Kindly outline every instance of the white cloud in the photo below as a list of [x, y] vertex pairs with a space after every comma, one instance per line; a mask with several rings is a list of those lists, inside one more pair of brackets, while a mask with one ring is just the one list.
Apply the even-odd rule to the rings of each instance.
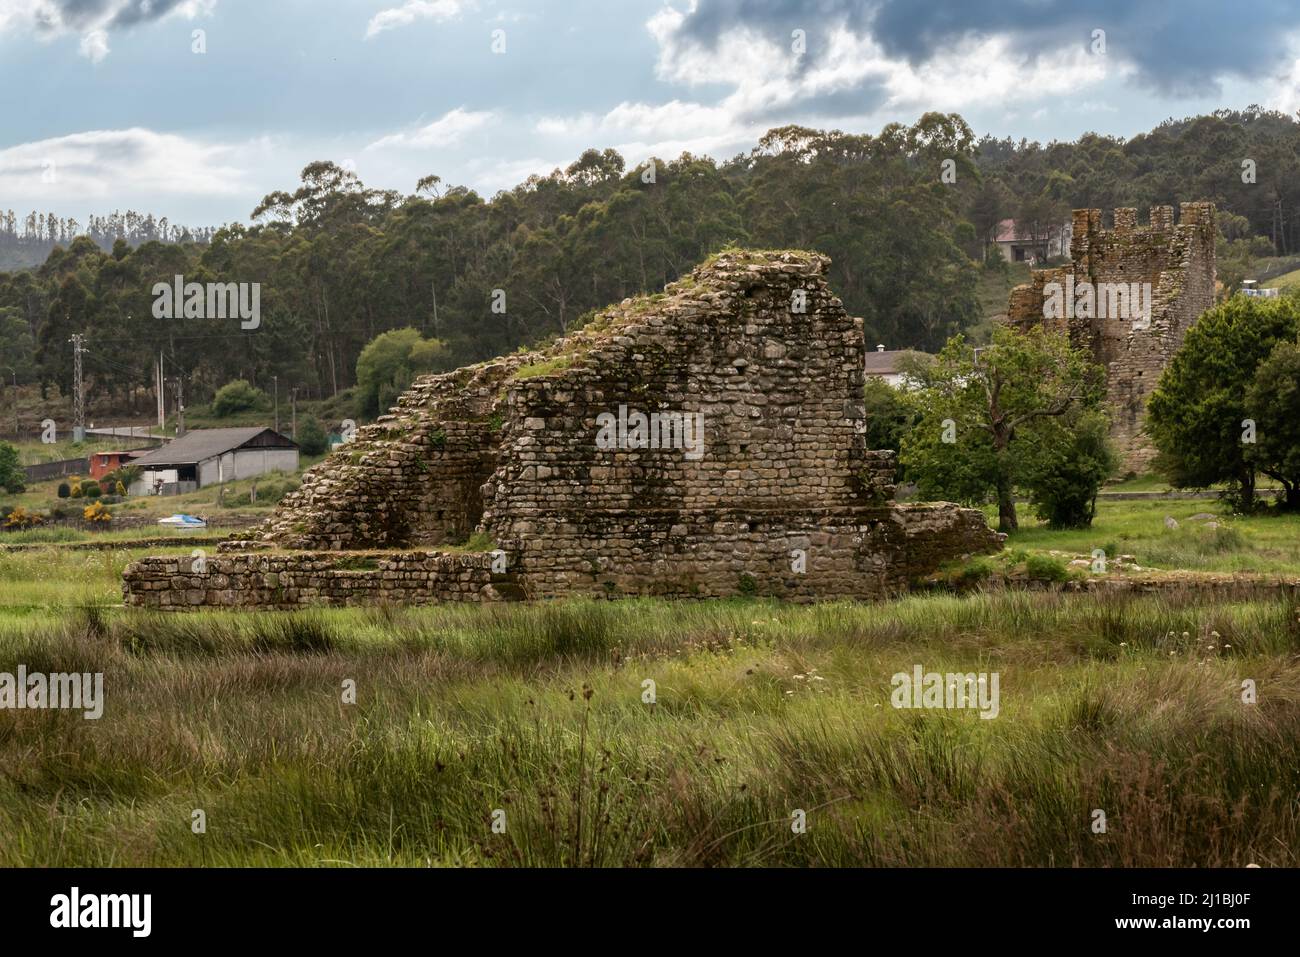
[[601, 116], [585, 113], [567, 117], [543, 117], [535, 122], [534, 130], [538, 135], [570, 140], [583, 140], [588, 146], [610, 144], [632, 164], [640, 163], [652, 155], [673, 160], [683, 152], [701, 155], [724, 156], [754, 142], [766, 130], [762, 124], [739, 122], [726, 107], [674, 100], [663, 104], [622, 102]]
[[[876, 121], [895, 119], [934, 109], [957, 111], [1007, 99], [1023, 106], [1075, 94], [1106, 79], [1106, 61], [1078, 48], [1047, 49], [1032, 57], [1014, 54], [1006, 37], [964, 38], [917, 64], [889, 57], [874, 39], [839, 26], [807, 34], [808, 52], [797, 56], [791, 47], [740, 24], [721, 33], [714, 48], [704, 48], [680, 34], [687, 12], [665, 6], [645, 24], [659, 47], [655, 73], [664, 81], [693, 87], [719, 84], [732, 90], [713, 107], [677, 104], [678, 136], [688, 134], [703, 121], [714, 123], [715, 138], [730, 139], [749, 126], [747, 119], [784, 115], [804, 122], [823, 111], [832, 121], [847, 114]], [[732, 127], [731, 137], [722, 126]]]
[[467, 164], [465, 169], [483, 195], [490, 196], [503, 189], [511, 189], [525, 181], [530, 175], [548, 176], [554, 169], [566, 167], [570, 161], [562, 162], [550, 161], [537, 157], [530, 157], [516, 160], [475, 160]]
[[468, 111], [459, 106], [430, 124], [413, 131], [390, 134], [368, 145], [366, 150], [372, 150], [396, 147], [403, 148], [431, 148], [455, 145], [468, 133], [482, 128], [492, 122], [497, 116], [491, 111]]
[[1281, 112], [1294, 115], [1300, 110], [1300, 58], [1293, 61], [1289, 76], [1283, 76], [1275, 88], [1275, 94], [1266, 105]]
[[82, 37], [79, 47], [79, 53], [96, 64], [102, 61], [109, 53], [108, 36], [105, 30], [92, 30]]
[[417, 20], [432, 20], [437, 23], [458, 17], [466, 5], [460, 0], [410, 0], [399, 7], [387, 8], [374, 15], [368, 23], [365, 36], [367, 40], [387, 30], [409, 25]]
[[71, 205], [98, 198], [116, 202], [125, 194], [215, 195], [230, 196], [249, 190], [242, 170], [226, 163], [223, 158], [236, 150], [227, 146], [214, 147], [181, 136], [137, 128], [90, 131], [0, 149], [0, 194], [15, 194], [43, 202], [61, 200]]
[[[680, 32], [687, 12], [665, 6], [645, 23], [659, 48], [655, 74], [663, 81], [687, 87], [721, 86], [729, 90], [713, 104], [677, 99], [661, 104], [623, 102], [601, 115], [588, 112], [537, 119], [533, 132], [553, 138], [611, 141], [633, 164], [653, 155], [671, 159], [683, 151], [720, 157], [754, 144], [768, 128], [785, 122], [866, 127], [932, 110], [959, 111], [996, 103], [1012, 103], [1037, 116], [1107, 79], [1107, 62], [1078, 49], [1045, 50], [1035, 56], [1016, 55], [1004, 37], [966, 38], [940, 50], [922, 64], [889, 57], [873, 39], [837, 26], [807, 37], [809, 52], [797, 56], [791, 47], [739, 24], [720, 34], [715, 47], [706, 49], [685, 39]], [[1096, 102], [1079, 108], [1096, 112]], [[1121, 76], [1132, 69], [1120, 66]]]
[[98, 4], [71, 2], [57, 3], [44, 0], [0, 0], [0, 34], [11, 28], [25, 28], [48, 40], [71, 34], [80, 34], [79, 54], [94, 63], [100, 63], [109, 53], [109, 30], [124, 24], [176, 18], [192, 19], [211, 14], [218, 0], [183, 0], [159, 14], [152, 13], [150, 2], [141, 3], [136, 0], [106, 0]]
[[534, 128], [538, 134], [549, 136], [580, 136], [589, 135], [599, 129], [601, 119], [592, 113], [582, 113], [571, 116], [544, 117], [536, 121]]

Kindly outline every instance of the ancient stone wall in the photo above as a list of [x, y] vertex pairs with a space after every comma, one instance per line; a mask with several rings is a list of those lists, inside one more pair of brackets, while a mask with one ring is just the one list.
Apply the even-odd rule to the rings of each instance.
[[[1112, 420], [1111, 436], [1121, 456], [1123, 471], [1142, 471], [1150, 465], [1156, 451], [1143, 431], [1146, 403], [1165, 365], [1179, 348], [1188, 329], [1200, 314], [1213, 305], [1215, 282], [1215, 213], [1213, 203], [1182, 203], [1176, 225], [1172, 206], [1153, 207], [1146, 226], [1137, 224], [1136, 209], [1115, 209], [1113, 228], [1104, 228], [1100, 209], [1074, 210], [1070, 266], [1033, 271], [1030, 283], [1015, 287], [1010, 296], [1007, 321], [1020, 328], [1045, 323], [1067, 330], [1074, 344], [1089, 351], [1106, 372], [1106, 403]], [[1113, 287], [1150, 284], [1149, 316], [1138, 316], [1133, 308], [1112, 296], [1105, 308], [1099, 295], [1090, 309], [1076, 299], [1071, 314], [1048, 316], [1051, 287], [1083, 293], [1085, 282], [1096, 291], [1105, 283]]]
[[[863, 331], [824, 283], [828, 259], [811, 253], [723, 253], [655, 297], [626, 301], [547, 349], [419, 380], [394, 410], [310, 472], [255, 537], [221, 546], [225, 554], [258, 549], [321, 551], [345, 549], [414, 549], [462, 539], [475, 529], [508, 567], [509, 583], [528, 597], [651, 594], [685, 597], [765, 594], [803, 601], [819, 597], [875, 597], [899, 589], [947, 559], [1001, 547], [980, 512], [947, 504], [904, 506], [893, 504], [893, 455], [864, 448]], [[237, 599], [238, 588], [185, 585], [151, 564], [127, 570], [128, 596], [174, 592], [170, 607]], [[365, 599], [403, 600], [410, 590], [398, 585], [365, 593]], [[332, 595], [291, 575], [296, 594], [311, 599]], [[247, 603], [263, 604], [269, 596], [261, 585]], [[490, 598], [517, 594], [494, 586]], [[493, 581], [470, 579], [481, 592]], [[428, 587], [443, 595], [437, 575]]]
[[478, 526], [482, 511], [481, 487], [499, 463], [499, 429], [504, 407], [504, 382], [528, 357], [518, 355], [440, 375], [423, 377], [399, 398], [398, 404], [373, 424], [358, 429], [354, 439], [304, 475], [302, 485], [279, 503], [275, 514], [259, 536], [261, 544], [296, 549], [398, 548], [439, 544], [466, 538]]
[[316, 605], [332, 606], [392, 604], [432, 604], [447, 601], [497, 600], [521, 595], [510, 574], [493, 574], [490, 554], [446, 554], [430, 552], [295, 552], [207, 556], [198, 560], [188, 557], [151, 557], [133, 564], [125, 601], [128, 605], [169, 611], [203, 607], [246, 607], [290, 609]]

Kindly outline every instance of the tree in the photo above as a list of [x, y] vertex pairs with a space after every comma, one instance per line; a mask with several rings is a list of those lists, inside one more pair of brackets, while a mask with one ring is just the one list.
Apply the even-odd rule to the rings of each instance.
[[[955, 336], [932, 362], [914, 362], [908, 372], [920, 385], [913, 397], [919, 411], [918, 423], [905, 437], [901, 460], [925, 496], [950, 497], [974, 505], [993, 495], [998, 505], [1000, 531], [1012, 532], [1019, 528], [1014, 498], [1017, 484], [1033, 482], [1033, 461], [1045, 461], [1041, 448], [1062, 431], [1050, 423], [1068, 414], [1101, 409], [1103, 372], [1082, 352], [1072, 348], [1064, 334], [1039, 327], [1022, 333], [1000, 324], [993, 329], [992, 344], [977, 354], [961, 335]], [[1028, 454], [1036, 445], [1041, 450], [1037, 457]]]
[[[4, 355], [3, 363], [0, 367], [0, 375], [8, 376], [12, 368], [20, 381], [29, 381], [35, 378], [36, 369], [35, 356], [35, 343], [30, 329], [19, 308], [0, 306], [0, 353]], [[0, 380], [0, 385], [6, 384]]]
[[[1206, 488], [1220, 482], [1227, 483], [1232, 501], [1245, 512], [1254, 508], [1256, 475], [1260, 459], [1253, 444], [1260, 432], [1258, 420], [1250, 427], [1247, 394], [1260, 368], [1281, 341], [1294, 342], [1300, 332], [1300, 304], [1294, 298], [1263, 299], [1235, 295], [1202, 315], [1189, 330], [1181, 347], [1166, 366], [1148, 403], [1147, 430], [1159, 452], [1156, 465], [1176, 488]], [[1257, 396], [1266, 410], [1275, 410], [1287, 402], [1283, 395], [1271, 397], [1261, 391]]]
[[[875, 377], [868, 377], [864, 386], [864, 393], [866, 420], [866, 448], [873, 450], [901, 450], [905, 434], [914, 426], [917, 413], [903, 391], [894, 388], [884, 381]], [[904, 479], [904, 470], [900, 465], [895, 475], [896, 482]]]
[[251, 385], [247, 380], [240, 379], [227, 383], [218, 390], [211, 404], [212, 415], [222, 418], [241, 412], [256, 410], [263, 410], [269, 407], [269, 398], [265, 393]]
[[25, 475], [21, 466], [17, 448], [11, 444], [4, 442], [0, 442], [0, 488], [11, 494], [17, 494], [25, 491]]
[[1258, 369], [1246, 393], [1245, 404], [1248, 415], [1256, 421], [1256, 443], [1245, 452], [1248, 463], [1280, 483], [1284, 489], [1286, 509], [1293, 510], [1300, 508], [1300, 343], [1284, 341], [1278, 344]]
[[1052, 529], [1086, 528], [1090, 526], [1096, 512], [1096, 498], [1102, 484], [1117, 468], [1118, 460], [1108, 440], [1108, 421], [1102, 412], [1077, 406], [1059, 418], [1041, 423], [1029, 437], [1022, 482], [1029, 495], [1036, 515]]
[[362, 349], [357, 362], [357, 383], [360, 390], [363, 410], [369, 414], [376, 414], [408, 387], [416, 374], [438, 370], [447, 366], [449, 358], [445, 345], [439, 340], [425, 340], [417, 329], [407, 327], [381, 333]]
[[313, 456], [322, 454], [326, 451], [328, 443], [328, 437], [320, 422], [315, 416], [309, 414], [302, 417], [299, 424], [297, 441], [303, 454]]

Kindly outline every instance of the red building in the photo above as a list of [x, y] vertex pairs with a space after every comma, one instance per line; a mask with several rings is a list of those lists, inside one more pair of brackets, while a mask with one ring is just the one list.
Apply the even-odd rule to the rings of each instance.
[[151, 451], [151, 449], [100, 452], [93, 453], [90, 457], [89, 473], [91, 478], [97, 480], [105, 475], [131, 463], [135, 459]]

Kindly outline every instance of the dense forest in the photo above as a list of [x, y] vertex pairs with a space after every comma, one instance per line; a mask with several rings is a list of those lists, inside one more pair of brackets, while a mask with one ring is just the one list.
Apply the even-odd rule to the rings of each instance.
[[90, 215], [84, 227], [74, 218], [61, 218], [52, 213], [42, 214], [34, 210], [21, 219], [13, 209], [0, 210], [0, 270], [37, 265], [44, 261], [56, 246], [68, 244], [79, 235], [87, 236], [107, 251], [120, 239], [133, 247], [152, 240], [166, 243], [207, 242], [216, 230], [212, 226], [194, 229], [170, 223], [166, 216], [159, 218], [131, 210], [124, 212], [116, 211], [106, 216]]
[[[251, 212], [250, 223], [192, 232], [135, 213], [78, 223], [32, 214], [19, 235], [13, 213], [0, 220], [0, 243], [40, 238], [54, 246], [39, 267], [0, 274], [0, 372], [13, 368], [19, 381], [70, 390], [73, 364], [71, 334], [84, 334], [87, 396], [97, 407], [122, 412], [152, 410], [153, 363], [162, 354], [168, 375], [183, 376], [188, 401], [204, 401], [231, 379], [298, 389], [301, 397], [327, 398], [354, 384], [360, 351], [384, 331], [410, 327], [437, 343], [426, 368], [450, 368], [561, 335], [579, 326], [594, 309], [644, 291], [655, 292], [725, 245], [816, 249], [833, 257], [830, 281], [851, 314], [863, 316], [870, 342], [932, 350], [981, 319], [975, 286], [998, 221], [1013, 217], [1027, 230], [1065, 221], [1071, 207], [1138, 207], [1209, 198], [1221, 207], [1223, 277], [1244, 274], [1249, 257], [1300, 252], [1300, 125], [1290, 116], [1254, 109], [1172, 121], [1130, 140], [1088, 135], [1071, 144], [979, 139], [957, 115], [928, 114], [913, 125], [890, 124], [874, 136], [787, 126], [769, 131], [750, 152], [721, 163], [688, 154], [631, 168], [615, 150], [588, 150], [571, 165], [487, 198], [429, 175], [409, 195], [368, 188], [352, 173], [328, 161], [309, 164], [293, 192], [273, 192]], [[260, 283], [261, 323], [244, 331], [236, 320], [154, 318], [152, 286], [180, 274], [189, 282]], [[1255, 162], [1255, 183], [1242, 182], [1243, 159]]]

